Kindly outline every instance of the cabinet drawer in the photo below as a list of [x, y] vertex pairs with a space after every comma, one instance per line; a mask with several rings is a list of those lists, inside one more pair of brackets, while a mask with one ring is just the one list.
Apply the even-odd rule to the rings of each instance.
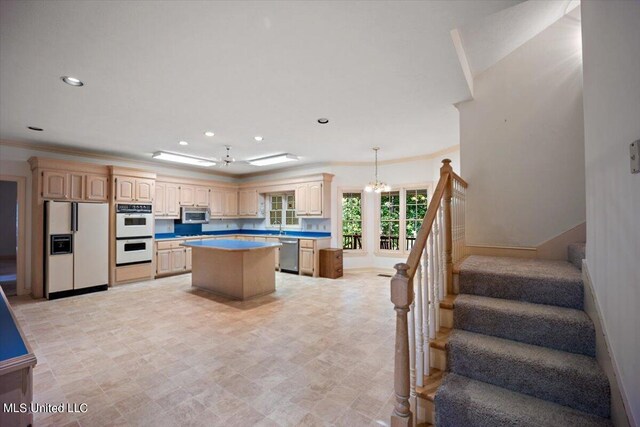
[[313, 248], [314, 246], [314, 241], [312, 240], [300, 239], [299, 242], [300, 247], [305, 248]]
[[185, 240], [173, 240], [169, 241], [160, 241], [156, 242], [157, 244], [157, 250], [180, 248], [180, 245], [185, 242], [183, 241]]

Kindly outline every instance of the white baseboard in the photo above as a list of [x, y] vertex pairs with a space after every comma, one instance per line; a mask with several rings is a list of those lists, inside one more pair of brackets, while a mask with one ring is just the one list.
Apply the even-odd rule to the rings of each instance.
[[608, 377], [611, 391], [611, 418], [615, 427], [628, 427], [637, 426], [633, 418], [633, 414], [626, 408], [630, 407], [627, 395], [622, 384], [619, 380], [620, 376], [619, 369], [609, 343], [604, 325], [602, 321], [601, 311], [595, 294], [593, 291], [593, 285], [590, 277], [586, 260], [582, 261], [582, 275], [584, 286], [584, 310], [594, 323], [596, 335], [596, 358], [600, 366]]

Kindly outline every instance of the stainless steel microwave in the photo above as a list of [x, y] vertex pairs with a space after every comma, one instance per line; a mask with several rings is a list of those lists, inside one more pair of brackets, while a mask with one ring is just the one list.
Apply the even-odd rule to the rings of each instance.
[[210, 216], [209, 208], [199, 207], [181, 207], [181, 213], [180, 222], [184, 224], [200, 224], [209, 222]]

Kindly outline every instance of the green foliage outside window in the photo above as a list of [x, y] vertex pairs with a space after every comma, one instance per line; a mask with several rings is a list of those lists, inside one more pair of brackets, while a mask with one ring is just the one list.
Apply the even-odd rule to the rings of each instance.
[[342, 200], [342, 223], [343, 249], [347, 250], [362, 249], [362, 193], [343, 193]]

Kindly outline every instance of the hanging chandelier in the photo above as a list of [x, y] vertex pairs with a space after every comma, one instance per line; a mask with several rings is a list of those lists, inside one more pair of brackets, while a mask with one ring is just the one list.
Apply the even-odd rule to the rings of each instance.
[[383, 192], [390, 191], [391, 187], [383, 182], [379, 181], [378, 176], [378, 153], [379, 147], [374, 147], [373, 149], [375, 153], [375, 181], [369, 183], [365, 188], [365, 192], [374, 192], [379, 193]]

